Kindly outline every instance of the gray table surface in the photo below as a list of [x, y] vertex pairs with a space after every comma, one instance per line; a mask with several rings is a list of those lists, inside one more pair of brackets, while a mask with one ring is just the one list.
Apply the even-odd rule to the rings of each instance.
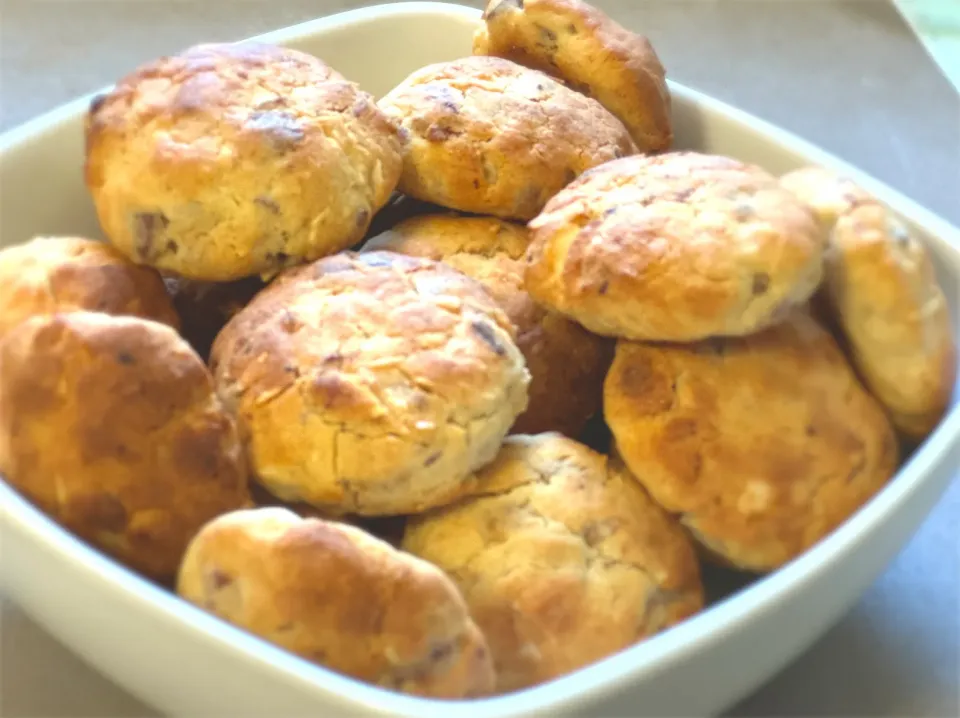
[[[647, 33], [655, 44], [672, 78], [707, 92], [795, 132], [880, 178], [960, 226], [960, 101], [888, 0], [595, 0], [597, 4], [629, 26]], [[924, 526], [854, 609], [795, 663], [728, 713], [735, 716], [875, 716], [941, 718], [960, 715], [960, 482], [955, 482]], [[201, 40], [231, 40], [366, 3], [346, 0], [213, 0], [201, 1], [111, 0], [1, 0], [0, 5], [0, 130], [9, 128], [76, 96], [103, 86], [142, 61]], [[67, 716], [144, 716], [157, 715], [76, 659], [8, 602], [0, 600], [0, 715], [12, 718]]]

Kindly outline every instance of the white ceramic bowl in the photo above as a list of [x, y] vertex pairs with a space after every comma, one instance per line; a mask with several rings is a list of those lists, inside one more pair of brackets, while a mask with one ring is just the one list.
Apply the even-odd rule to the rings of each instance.
[[[456, 705], [402, 696], [355, 682], [305, 662], [228, 625], [149, 584], [64, 532], [0, 482], [0, 506], [4, 582], [12, 597], [41, 624], [90, 663], [147, 702], [172, 715], [215, 716], [399, 715], [413, 718], [554, 716], [562, 714], [684, 716], [716, 714], [764, 681], [820, 635], [861, 595], [915, 530], [956, 473], [960, 451], [960, 411], [955, 397], [951, 412], [884, 491], [829, 537], [785, 568], [718, 603], [692, 620], [597, 664], [546, 685], [512, 695]], [[316, 54], [378, 96], [419, 66], [468, 54], [478, 11], [439, 3], [396, 3], [325, 18], [273, 33], [260, 38]], [[34, 234], [100, 234], [82, 179], [82, 117], [90, 98], [83, 98], [0, 137], [0, 238], [4, 245], [25, 241]], [[850, 175], [886, 202], [929, 244], [957, 320], [960, 289], [960, 232], [899, 194], [781, 130], [691, 90], [673, 84], [677, 145], [731, 155], [780, 173], [804, 164], [823, 164]]]

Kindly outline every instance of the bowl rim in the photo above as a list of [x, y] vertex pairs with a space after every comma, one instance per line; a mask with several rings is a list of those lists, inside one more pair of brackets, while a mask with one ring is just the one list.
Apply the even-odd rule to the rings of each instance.
[[[735, 600], [725, 600], [657, 635], [577, 671], [538, 686], [502, 696], [458, 701], [418, 698], [375, 687], [311, 663], [227, 623], [140, 577], [70, 534], [0, 480], [0, 525], [13, 527], [39, 547], [66, 560], [127, 603], [148, 611], [174, 629], [209, 643], [212, 650], [229, 651], [277, 682], [372, 712], [412, 718], [446, 718], [454, 705], [459, 718], [518, 718], [592, 702], [607, 693], [622, 691], [640, 675], [652, 676], [668, 670], [748, 624], [826, 573], [831, 567], [854, 552], [934, 475], [934, 470], [960, 448], [960, 404], [955, 404], [930, 436], [899, 469], [887, 486], [837, 529], [793, 561], [737, 592]], [[851, 177], [910, 223], [923, 228], [946, 263], [960, 277], [960, 230], [899, 192], [788, 131], [684, 85], [669, 80], [673, 96], [736, 125], [747, 127], [788, 151]], [[427, 21], [440, 17], [477, 22], [481, 10], [444, 2], [417, 1], [374, 5], [318, 18], [246, 39], [283, 45], [370, 21], [408, 17]], [[107, 90], [109, 86], [72, 100], [0, 135], [0, 162], [9, 151], [37, 141], [83, 114], [92, 98]]]

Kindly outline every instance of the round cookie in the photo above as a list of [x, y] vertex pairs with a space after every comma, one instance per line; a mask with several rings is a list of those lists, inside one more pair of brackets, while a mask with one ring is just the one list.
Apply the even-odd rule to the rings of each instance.
[[159, 275], [155, 270], [133, 264], [115, 249], [101, 242], [77, 237], [58, 236], [54, 237], [36, 237], [22, 244], [13, 245], [0, 250], [0, 331], [1, 338], [22, 321], [32, 316], [83, 310], [95, 311], [116, 315], [131, 315], [153, 320], [178, 328], [179, 321]]
[[489, 649], [453, 583], [437, 568], [406, 554], [352, 526], [314, 518], [303, 519], [287, 509], [263, 508], [233, 512], [208, 523], [190, 544], [179, 573], [177, 588], [179, 596], [231, 623], [304, 658], [348, 676], [386, 688], [422, 696], [451, 699], [482, 696], [492, 691], [494, 679]]
[[168, 274], [163, 280], [181, 322], [181, 334], [201, 357], [206, 360], [216, 336], [226, 323], [267, 285], [258, 277], [250, 277], [232, 282], [205, 282], [186, 279]]
[[735, 336], [753, 333], [780, 320], [793, 307], [807, 302], [821, 281], [825, 237], [811, 211], [762, 169], [724, 157], [684, 151], [655, 156], [624, 158], [590, 170], [551, 199], [541, 214], [529, 223], [532, 237], [525, 276], [527, 290], [540, 304], [572, 317], [597, 334], [637, 340], [692, 341], [712, 336]]
[[584, 171], [609, 160], [638, 152], [624, 125], [597, 102], [570, 89], [546, 75], [500, 58], [476, 56], [430, 65], [415, 72], [378, 102], [381, 109], [401, 125], [405, 138], [403, 170], [398, 189], [412, 197], [457, 210], [509, 219], [528, 220], [537, 214], [549, 198]]
[[249, 504], [246, 466], [236, 425], [215, 394], [212, 379], [202, 361], [170, 327], [143, 319], [85, 312], [33, 317], [18, 325], [0, 345], [0, 469], [6, 481], [64, 527], [134, 569], [161, 581], [173, 579], [189, 539], [211, 518]]
[[327, 255], [353, 245], [362, 238], [374, 214], [388, 201], [401, 171], [400, 140], [396, 127], [379, 111], [371, 97], [316, 58], [297, 51], [254, 42], [202, 45], [143, 65], [91, 104], [86, 123], [86, 178], [103, 230], [112, 243], [132, 259], [195, 280], [228, 281], [255, 274], [272, 275], [283, 267]]
[[483, 15], [485, 23], [474, 35], [473, 54], [501, 57], [555, 76], [569, 86], [596, 99], [625, 125], [641, 152], [656, 152], [668, 149], [672, 142], [671, 99], [664, 68], [647, 38], [630, 32], [597, 8], [579, 0], [489, 0]]
[[452, 506], [410, 519], [401, 547], [439, 566], [459, 585], [474, 619], [487, 637], [497, 672], [499, 692], [515, 691], [557, 678], [619, 651], [690, 616], [702, 608], [704, 599], [697, 560], [692, 544], [677, 523], [657, 506], [623, 467], [575, 441], [555, 434], [509, 436], [496, 460], [479, 472], [473, 494]]
[[843, 522], [885, 485], [897, 468], [898, 450], [895, 435], [879, 404], [864, 390], [833, 337], [806, 312], [800, 309], [787, 320], [763, 332], [743, 338], [717, 339], [689, 345], [658, 345], [620, 341], [604, 389], [604, 413], [616, 441], [616, 450], [654, 499], [680, 520], [708, 553], [739, 568], [759, 572], [774, 570], [804, 552]]
[[946, 411], [957, 379], [957, 342], [944, 291], [939, 285], [931, 259], [924, 245], [878, 201], [849, 179], [812, 166], [783, 175], [781, 183], [814, 209], [830, 236], [825, 265], [824, 300], [832, 321], [840, 327], [853, 361], [868, 388], [884, 404], [897, 430], [913, 441], [923, 440], [936, 426]]
[[477, 282], [441, 263], [387, 252], [343, 253], [285, 273], [229, 322], [214, 343], [211, 361], [221, 395], [227, 398], [239, 416], [255, 478], [280, 500], [305, 502], [328, 513], [370, 515], [409, 514], [452, 501], [468, 486], [470, 473], [493, 458], [514, 420], [526, 407], [529, 376], [508, 318]]
[[511, 433], [534, 433], [556, 431], [575, 437], [581, 432], [589, 419], [600, 409], [603, 380], [612, 358], [612, 342], [589, 333], [578, 324], [538, 306], [523, 288], [524, 257], [529, 241], [525, 227], [493, 218], [433, 214], [405, 220], [365, 245], [364, 250], [387, 250], [444, 262], [480, 282], [500, 305], [517, 329], [517, 345], [523, 354], [531, 377], [528, 408], [513, 425]]

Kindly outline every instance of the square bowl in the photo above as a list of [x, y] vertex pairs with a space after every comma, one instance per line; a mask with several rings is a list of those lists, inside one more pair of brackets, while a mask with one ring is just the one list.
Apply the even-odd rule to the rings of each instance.
[[[394, 715], [415, 718], [519, 718], [523, 716], [622, 713], [626, 705], [647, 715], [705, 715], [718, 713], [764, 681], [816, 639], [851, 606], [909, 538], [955, 475], [960, 457], [960, 409], [955, 391], [949, 412], [935, 432], [906, 461], [888, 486], [838, 529], [789, 565], [718, 601], [694, 618], [591, 666], [541, 686], [505, 696], [459, 703], [413, 698], [366, 685], [311, 664], [212, 617], [137, 576], [64, 531], [0, 481], [0, 524], [5, 588], [24, 610], [92, 665], [147, 702], [170, 714], [216, 716]], [[378, 97], [420, 66], [468, 55], [479, 11], [443, 3], [409, 2], [372, 7], [312, 21], [256, 38], [313, 53]], [[39, 234], [101, 235], [83, 179], [83, 119], [90, 97], [81, 98], [0, 137], [0, 241], [5, 247]], [[820, 164], [852, 177], [891, 208], [925, 241], [933, 256], [959, 334], [960, 232], [898, 193], [784, 131], [673, 82], [676, 146], [729, 155], [779, 173], [807, 164]]]

